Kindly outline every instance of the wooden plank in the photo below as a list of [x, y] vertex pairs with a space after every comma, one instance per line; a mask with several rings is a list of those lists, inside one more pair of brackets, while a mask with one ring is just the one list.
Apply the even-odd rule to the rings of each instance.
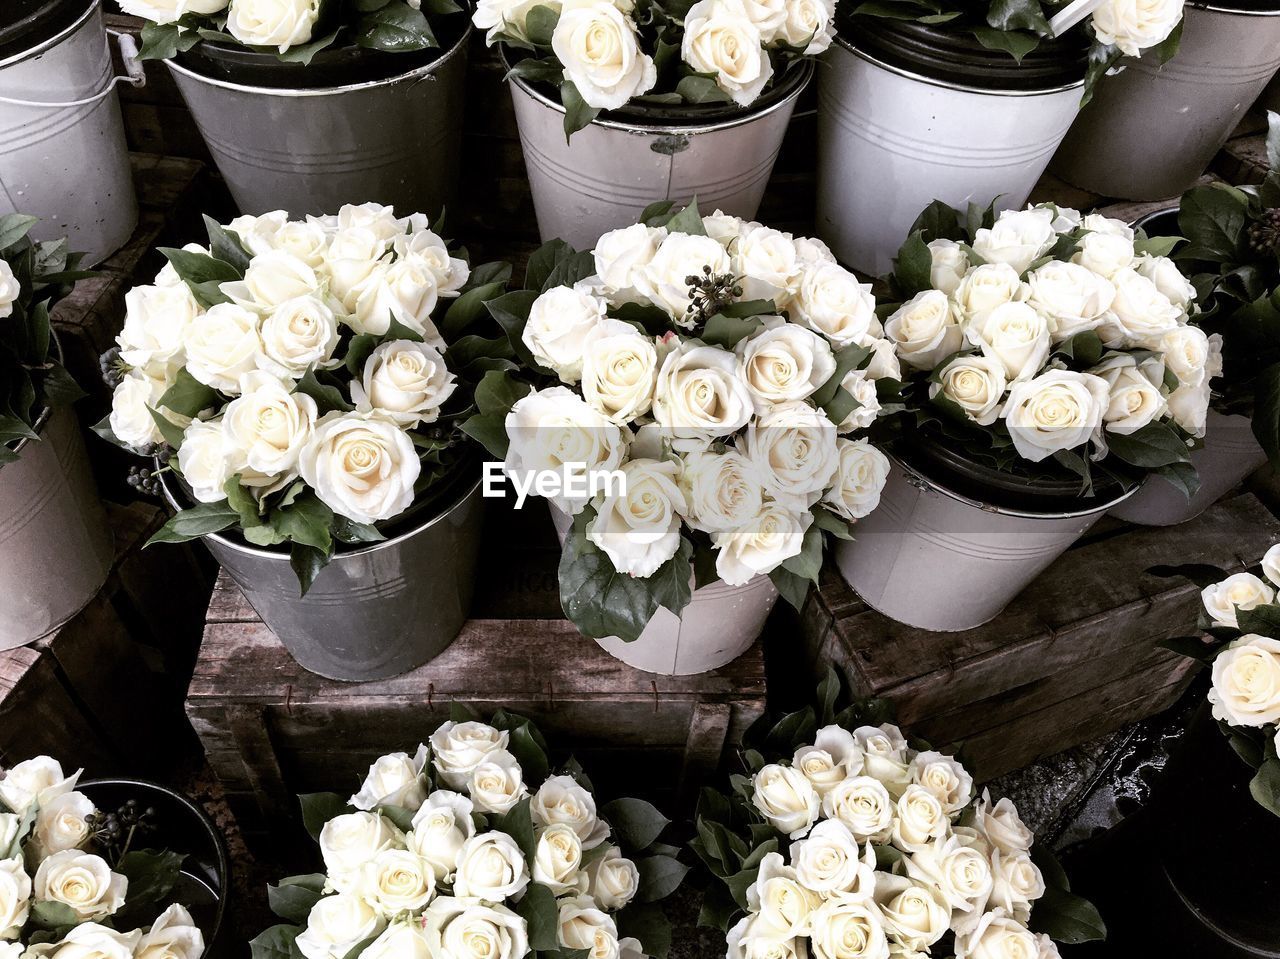
[[6, 767], [41, 754], [55, 756], [68, 768], [84, 768], [92, 775], [105, 775], [113, 771], [117, 773], [121, 755], [86, 718], [79, 703], [72, 698], [52, 658], [36, 648], [22, 647], [0, 653], [0, 766]]
[[1257, 185], [1262, 183], [1269, 171], [1265, 134], [1237, 136], [1227, 142], [1215, 158], [1210, 168], [1212, 172], [1228, 183], [1239, 185]]

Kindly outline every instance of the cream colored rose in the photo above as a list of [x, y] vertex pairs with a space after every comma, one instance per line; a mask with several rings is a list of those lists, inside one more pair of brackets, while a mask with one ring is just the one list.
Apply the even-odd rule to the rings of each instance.
[[855, 900], [849, 897], [834, 897], [824, 902], [812, 915], [811, 949], [814, 959], [888, 959], [890, 952], [883, 917], [875, 902]]
[[1053, 343], [1059, 343], [1078, 333], [1097, 328], [1103, 321], [1115, 296], [1115, 289], [1108, 279], [1077, 263], [1053, 260], [1028, 274], [1026, 282], [1029, 292], [1027, 303], [1048, 319]]
[[1171, 302], [1151, 280], [1130, 268], [1118, 272], [1112, 279], [1116, 294], [1111, 307], [1111, 315], [1099, 331], [1105, 345], [1111, 348], [1131, 346], [1157, 347], [1163, 336], [1178, 327], [1185, 318], [1185, 311]]
[[753, 784], [753, 805], [774, 828], [794, 839], [799, 839], [810, 831], [818, 817], [821, 801], [816, 791], [804, 775], [794, 768], [777, 764], [765, 765], [755, 776]]
[[402, 838], [386, 817], [370, 812], [358, 812], [337, 816], [324, 825], [318, 840], [326, 871], [331, 885], [340, 892], [350, 892], [357, 888], [363, 868], [385, 850], [399, 847]]
[[382, 280], [392, 315], [399, 323], [424, 336], [425, 342], [444, 352], [443, 341], [431, 318], [442, 294], [439, 263], [429, 258], [418, 256], [405, 256], [398, 259], [387, 268]]
[[163, 435], [151, 414], [151, 410], [162, 411], [159, 402], [169, 385], [164, 379], [151, 377], [139, 371], [135, 370], [122, 378], [113, 391], [111, 412], [108, 421], [114, 436], [121, 442], [137, 450], [163, 441]]
[[837, 427], [838, 433], [847, 433], [870, 427], [882, 410], [875, 381], [869, 377], [866, 370], [852, 370], [841, 380], [841, 388], [848, 392], [858, 405], [851, 411]]
[[901, 366], [897, 357], [895, 344], [889, 339], [874, 339], [871, 344], [872, 352], [870, 360], [864, 371], [868, 379], [875, 380], [886, 378], [897, 380], [902, 380], [902, 373]]
[[360, 894], [383, 916], [390, 917], [406, 912], [416, 912], [424, 909], [435, 893], [434, 868], [410, 850], [393, 848], [380, 851], [372, 861], [365, 865], [358, 889]]
[[787, 560], [801, 552], [805, 534], [814, 520], [811, 512], [796, 512], [778, 503], [766, 503], [759, 514], [739, 528], [713, 533], [712, 540], [718, 551], [716, 557], [716, 571], [726, 585], [735, 586], [745, 585], [758, 575], [766, 575]]
[[780, 307], [797, 291], [804, 268], [792, 235], [752, 222], [744, 224], [738, 237], [731, 247], [733, 272], [739, 276], [744, 298], [748, 300], [770, 300]]
[[806, 399], [821, 387], [835, 372], [836, 364], [830, 345], [815, 333], [803, 327], [774, 318], [762, 331], [739, 342], [736, 350], [740, 364], [740, 374], [752, 396], [757, 414], [766, 414], [775, 404]]
[[1180, 270], [1175, 262], [1167, 257], [1144, 254], [1137, 258], [1134, 266], [1138, 273], [1150, 279], [1156, 287], [1170, 302], [1184, 310], [1188, 310], [1196, 295], [1195, 287]]
[[299, 471], [321, 500], [336, 513], [359, 523], [373, 523], [399, 515], [412, 503], [421, 464], [413, 444], [401, 427], [375, 415], [334, 411], [317, 420], [311, 441], [303, 448], [298, 461]]
[[961, 317], [968, 322], [977, 321], [996, 308], [1011, 303], [1026, 301], [1029, 294], [1029, 286], [1021, 280], [1018, 272], [1006, 263], [990, 263], [973, 267], [964, 275], [955, 288], [953, 298]]
[[486, 43], [491, 46], [498, 40], [498, 35], [505, 32], [518, 40], [527, 41], [526, 20], [529, 11], [536, 6], [543, 5], [557, 11], [561, 8], [558, 0], [478, 0], [472, 20], [475, 26], [486, 31]]
[[9, 317], [12, 313], [12, 306], [17, 300], [21, 293], [21, 288], [8, 262], [0, 259], [0, 319]]
[[681, 515], [686, 509], [685, 500], [677, 481], [679, 466], [676, 462], [647, 459], [634, 459], [622, 465], [622, 471], [626, 478], [625, 491], [615, 489], [604, 497], [599, 506], [596, 517], [587, 528], [587, 538], [607, 554], [616, 569], [631, 576], [650, 577], [679, 550], [680, 543]]
[[33, 880], [35, 900], [59, 903], [69, 906], [81, 922], [102, 919], [112, 915], [124, 904], [128, 885], [128, 878], [112, 871], [107, 862], [100, 857], [73, 849], [53, 854], [40, 863]]
[[981, 913], [990, 894], [994, 882], [989, 859], [982, 851], [965, 844], [963, 837], [952, 835], [922, 848], [904, 859], [906, 875], [937, 890], [952, 912], [971, 914], [975, 920]]
[[954, 758], [935, 751], [923, 751], [916, 754], [911, 763], [912, 780], [937, 798], [948, 816], [953, 816], [969, 805], [973, 798], [973, 779], [966, 769]]
[[1006, 303], [980, 315], [965, 330], [967, 339], [982, 350], [983, 354], [1001, 363], [1007, 380], [1011, 384], [1031, 378], [1039, 372], [1048, 356], [1050, 349], [1049, 325], [1045, 317], [1024, 303]]
[[434, 768], [447, 786], [454, 790], [463, 790], [469, 786], [472, 775], [481, 762], [491, 754], [507, 749], [509, 742], [509, 733], [480, 722], [470, 721], [458, 723], [451, 721], [443, 724], [431, 735], [430, 743]]
[[1092, 213], [1083, 216], [1079, 225], [1091, 232], [1121, 236], [1131, 241], [1135, 239], [1135, 232], [1126, 221], [1096, 213]]
[[172, 904], [165, 909], [142, 937], [135, 949], [135, 959], [201, 959], [206, 948], [203, 934], [186, 908], [178, 904]]
[[311, 366], [328, 366], [339, 341], [337, 322], [331, 309], [319, 299], [309, 295], [288, 300], [275, 307], [261, 323], [262, 352], [256, 360], [261, 368], [279, 377], [300, 378]]
[[730, 258], [724, 247], [712, 237], [677, 233], [666, 235], [642, 271], [634, 274], [638, 289], [656, 306], [667, 311], [677, 324], [690, 327], [691, 321], [687, 314], [691, 303], [687, 277], [704, 275], [706, 268], [713, 275], [723, 275], [730, 272]]
[[855, 838], [849, 828], [839, 820], [827, 819], [816, 824], [805, 838], [791, 845], [790, 856], [798, 882], [806, 889], [817, 893], [824, 898], [841, 895], [860, 900], [869, 899], [875, 890], [874, 852], [870, 853], [871, 863], [864, 861]]
[[1207, 380], [1197, 387], [1180, 386], [1167, 397], [1168, 410], [1176, 423], [1193, 436], [1202, 437], [1206, 434], [1208, 409], [1211, 401], [1211, 388]]
[[1050, 938], [1048, 934], [1040, 933], [1035, 936], [1036, 943], [1039, 950], [1036, 959], [1061, 959], [1061, 955], [1055, 942]]
[[997, 358], [984, 355], [966, 355], [953, 358], [938, 372], [938, 382], [930, 383], [929, 392], [931, 399], [941, 394], [959, 406], [969, 418], [980, 425], [991, 425], [999, 416], [1005, 394], [1008, 388], [1004, 364]]
[[12, 813], [21, 815], [27, 812], [32, 805], [47, 806], [60, 796], [67, 794], [74, 789], [82, 771], [78, 770], [70, 776], [64, 774], [61, 764], [49, 756], [38, 756], [18, 763], [5, 772], [0, 780], [0, 798]]
[[794, 753], [792, 765], [810, 781], [819, 797], [823, 797], [847, 777], [861, 773], [863, 762], [861, 748], [850, 732], [841, 727], [832, 725], [819, 730], [814, 745], [798, 747]]
[[380, 935], [387, 922], [370, 903], [359, 895], [343, 893], [322, 898], [310, 910], [305, 928], [296, 941], [298, 949], [306, 959], [344, 959], [357, 945]]
[[938, 891], [931, 885], [923, 884], [906, 877], [881, 872], [876, 874], [874, 899], [882, 914], [888, 937], [899, 946], [928, 955], [928, 949], [949, 930], [951, 911]]
[[632, 860], [625, 858], [617, 847], [611, 845], [606, 847], [603, 853], [594, 857], [586, 868], [589, 894], [603, 910], [614, 911], [624, 908], [638, 894], [640, 878], [638, 868]]
[[361, 954], [361, 959], [439, 959], [444, 953], [433, 950], [429, 944], [426, 930], [417, 922], [396, 922], [384, 930], [375, 941], [365, 948]]
[[754, 408], [752, 394], [738, 372], [738, 359], [733, 353], [713, 346], [696, 346], [687, 340], [667, 354], [660, 368], [652, 411], [655, 420], [670, 434], [677, 448], [703, 449], [708, 440], [736, 432], [751, 420]]
[[226, 406], [222, 419], [222, 428], [232, 472], [240, 474], [240, 485], [269, 492], [280, 487], [296, 475], [303, 452], [311, 442], [316, 425], [317, 410], [315, 401], [305, 393], [293, 392], [273, 375], [255, 370], [241, 377], [239, 395]]
[[1072, 449], [1085, 443], [1096, 434], [1108, 405], [1109, 387], [1105, 380], [1091, 374], [1060, 370], [1050, 370], [1013, 386], [1001, 414], [1005, 418], [1017, 452], [1025, 459], [1037, 462], [1059, 450]]
[[987, 908], [1000, 908], [1021, 922], [1029, 921], [1033, 902], [1045, 893], [1045, 883], [1040, 870], [1032, 861], [1028, 853], [1006, 854], [997, 849], [993, 851], [991, 863], [993, 878], [993, 886]]
[[125, 13], [159, 23], [173, 23], [188, 14], [207, 15], [217, 13], [227, 8], [229, 0], [121, 0], [120, 7]]
[[822, 812], [830, 820], [835, 820], [844, 824], [858, 842], [881, 842], [888, 838], [894, 819], [894, 803], [885, 785], [877, 779], [864, 775], [849, 777], [831, 790], [822, 799]]
[[726, 959], [807, 959], [808, 953], [805, 940], [794, 936], [781, 936], [776, 929], [770, 927], [762, 915], [747, 915], [726, 933]]
[[650, 227], [641, 222], [627, 227], [607, 232], [600, 237], [593, 251], [595, 268], [610, 301], [614, 303], [643, 302], [645, 298], [639, 290], [641, 276], [667, 233], [665, 228]]
[[576, 383], [581, 375], [587, 339], [605, 317], [606, 301], [580, 285], [576, 287], [555, 287], [541, 294], [534, 302], [522, 334], [522, 340], [529, 349], [537, 363], [555, 372], [564, 383]]
[[461, 897], [475, 897], [491, 902], [501, 902], [509, 898], [518, 898], [528, 885], [530, 879], [523, 853], [511, 837], [501, 832], [490, 832], [473, 836], [463, 846], [459, 854], [457, 871], [454, 884], [454, 894]]
[[117, 959], [133, 959], [142, 937], [141, 929], [127, 934], [121, 933], [96, 922], [84, 922], [71, 929], [60, 942], [54, 944], [44, 943], [31, 946], [23, 955], [29, 959]]
[[988, 791], [984, 790], [983, 794], [974, 807], [974, 829], [995, 849], [1010, 855], [1029, 851], [1034, 838], [1032, 831], [1023, 824], [1013, 802], [1006, 797], [992, 805]]
[[912, 780], [907, 758], [907, 744], [898, 727], [888, 724], [877, 726], [862, 726], [854, 730], [855, 738], [863, 750], [864, 762], [864, 773], [882, 782], [895, 800], [902, 795]]
[[359, 791], [349, 799], [349, 804], [356, 809], [370, 811], [380, 806], [390, 806], [415, 811], [419, 809], [426, 797], [428, 789], [425, 769], [429, 754], [426, 746], [420, 744], [415, 754], [411, 756], [402, 752], [382, 756], [371, 765]]
[[392, 248], [400, 259], [413, 262], [415, 270], [431, 274], [433, 281], [430, 285], [438, 298], [451, 299], [460, 295], [470, 276], [470, 267], [465, 259], [450, 254], [446, 242], [428, 226], [427, 218], [421, 214], [415, 214], [400, 222], [404, 231], [393, 235]]
[[529, 951], [526, 921], [504, 905], [487, 905], [476, 899], [442, 897], [434, 900], [422, 920], [431, 959], [523, 959]]
[[319, 16], [320, 0], [234, 0], [230, 7], [226, 28], [241, 43], [251, 46], [275, 46], [280, 53], [286, 52], [290, 47], [306, 43], [311, 39], [313, 27]]
[[29, 916], [32, 891], [32, 882], [24, 868], [21, 857], [0, 861], [0, 939], [12, 939], [19, 935]]
[[969, 260], [966, 250], [955, 241], [948, 239], [936, 239], [927, 244], [931, 257], [930, 283], [932, 287], [950, 295], [954, 294], [969, 269]]
[[1184, 0], [1106, 0], [1092, 12], [1092, 21], [1097, 39], [1104, 44], [1115, 44], [1125, 55], [1137, 57], [1145, 50], [1158, 45], [1168, 38], [1182, 18]]
[[762, 859], [756, 880], [746, 891], [750, 913], [758, 915], [772, 936], [782, 939], [808, 935], [810, 914], [821, 904], [822, 898], [798, 880], [796, 868], [786, 865], [780, 853], [768, 853]]
[[838, 465], [832, 486], [823, 496], [821, 502], [842, 518], [852, 521], [870, 514], [878, 505], [891, 468], [889, 458], [865, 439], [854, 441], [841, 438], [837, 441], [838, 453]]
[[635, 24], [611, 0], [565, 0], [560, 17], [552, 34], [552, 49], [564, 68], [566, 80], [573, 83], [588, 106], [606, 110], [618, 109], [633, 98], [649, 91], [656, 82], [657, 72], [653, 59], [641, 50]]
[[1178, 378], [1180, 385], [1197, 389], [1209, 379], [1209, 370], [1210, 340], [1203, 331], [1194, 326], [1188, 325], [1178, 327], [1165, 334], [1159, 341], [1158, 348], [1163, 355], [1164, 363]]
[[758, 97], [773, 75], [773, 65], [763, 46], [760, 30], [751, 21], [741, 0], [700, 0], [685, 13], [681, 53], [683, 61], [696, 72], [714, 75], [718, 86], [741, 106], [748, 106]]
[[983, 916], [972, 931], [957, 941], [957, 955], [970, 959], [1037, 959], [1039, 951], [1035, 936], [1016, 920], [997, 908]]
[[255, 312], [268, 313], [291, 300], [316, 295], [321, 285], [320, 278], [312, 268], [300, 259], [283, 250], [272, 249], [252, 259], [242, 280], [222, 284], [222, 290], [238, 304]]
[[55, 853], [83, 848], [89, 842], [90, 830], [87, 819], [97, 811], [88, 797], [79, 792], [70, 792], [57, 797], [39, 808], [33, 831], [28, 843], [28, 853], [37, 862]]
[[1201, 593], [1202, 601], [1207, 612], [1217, 625], [1238, 629], [1237, 610], [1251, 610], [1261, 605], [1269, 605], [1275, 601], [1276, 591], [1252, 573], [1239, 573], [1230, 576], [1221, 582], [1204, 588]]
[[235, 234], [244, 249], [253, 257], [263, 254], [277, 248], [275, 238], [288, 221], [288, 211], [276, 210], [258, 215], [243, 214], [234, 218], [224, 226], [226, 230]]
[[329, 236], [324, 228], [313, 219], [284, 222], [276, 229], [270, 238], [270, 245], [288, 253], [315, 270], [320, 270], [326, 263], [329, 246]]
[[1007, 263], [1020, 275], [1026, 272], [1033, 262], [1051, 251], [1058, 238], [1053, 226], [1054, 211], [1041, 208], [1032, 208], [1024, 211], [1002, 211], [992, 228], [983, 228], [976, 231], [972, 245], [975, 253], [987, 263]]
[[1152, 357], [1139, 362], [1133, 355], [1119, 354], [1111, 357], [1089, 371], [1105, 379], [1109, 386], [1108, 406], [1103, 416], [1107, 431], [1123, 435], [1133, 433], [1164, 414], [1168, 406], [1162, 391], [1165, 364], [1159, 359]]
[[475, 835], [475, 824], [472, 815], [475, 807], [472, 801], [464, 795], [445, 789], [438, 789], [430, 794], [414, 816], [412, 832], [406, 837], [406, 845], [432, 867], [436, 882], [451, 881], [457, 867], [458, 856], [465, 842]]
[[962, 331], [947, 295], [937, 290], [927, 290], [918, 294], [900, 307], [889, 317], [884, 326], [885, 335], [897, 346], [898, 358], [913, 369], [931, 369], [947, 356], [957, 351], [961, 346], [963, 339]]
[[757, 466], [735, 449], [720, 453], [704, 450], [692, 452], [683, 458], [679, 484], [685, 496], [686, 510], [683, 516], [692, 528], [709, 533], [722, 532], [743, 526], [757, 517], [763, 506], [763, 479]]
[[822, 411], [798, 400], [777, 404], [750, 423], [740, 442], [740, 450], [759, 470], [767, 491], [780, 503], [798, 511], [807, 509], [821, 498], [833, 481], [841, 464], [836, 428]]
[[628, 323], [605, 318], [588, 338], [584, 348], [581, 375], [582, 396], [593, 407], [617, 425], [625, 425], [648, 412], [652, 404], [657, 377], [658, 353], [653, 339], [640, 333]]
[[184, 346], [187, 358], [186, 369], [196, 380], [229, 395], [238, 394], [240, 377], [255, 370], [263, 348], [259, 332], [259, 319], [256, 314], [234, 303], [222, 303], [211, 308], [196, 321], [188, 325], [184, 334]]
[[351, 383], [351, 397], [358, 411], [365, 413], [377, 413], [402, 426], [412, 427], [419, 424], [435, 422], [439, 417], [440, 409], [456, 389], [456, 377], [449, 371], [444, 358], [436, 349], [426, 344], [405, 340], [381, 343], [366, 359], [361, 379]]
[[582, 871], [583, 851], [581, 841], [574, 830], [568, 825], [558, 824], [539, 829], [536, 850], [532, 866], [532, 880], [547, 886], [556, 896], [585, 893], [589, 883], [588, 875]]
[[868, 336], [880, 334], [880, 326], [875, 314], [875, 300], [871, 293], [871, 284], [861, 284], [854, 275], [833, 261], [820, 261], [804, 268], [797, 291], [789, 306], [793, 319], [827, 338], [838, 349], [855, 343], [861, 345]]
[[1237, 640], [1216, 656], [1212, 668], [1212, 688], [1209, 696], [1215, 718], [1237, 726], [1258, 727], [1280, 722], [1280, 641], [1249, 633]]
[[468, 791], [478, 811], [503, 816], [528, 794], [523, 779], [522, 769], [513, 755], [505, 750], [498, 750], [488, 754], [473, 771]]
[[388, 253], [390, 238], [369, 227], [351, 227], [340, 230], [330, 239], [323, 270], [329, 278], [331, 292], [341, 304], [346, 314], [355, 315], [361, 293], [365, 292], [364, 284], [385, 264], [380, 261]]
[[776, 37], [777, 32], [784, 22], [786, 17], [786, 5], [785, 0], [744, 0], [743, 7], [748, 18], [760, 30], [764, 44], [770, 44]]
[[187, 329], [204, 312], [185, 283], [169, 286], [138, 286], [129, 290], [125, 297], [125, 318], [123, 328], [116, 338], [121, 360], [128, 365], [156, 376], [162, 375], [169, 365], [182, 362]]
[[178, 466], [196, 501], [206, 503], [220, 502], [226, 499], [225, 485], [234, 473], [231, 464], [232, 449], [228, 444], [222, 428], [222, 419], [207, 421], [193, 421], [185, 431], [183, 441], [178, 453]]
[[606, 944], [611, 938], [616, 944], [617, 930], [615, 920], [598, 908], [589, 896], [566, 897], [559, 901], [559, 919], [558, 940], [564, 948], [572, 950], [576, 949], [597, 950], [603, 935]]
[[796, 250], [801, 262], [809, 269], [823, 263], [837, 263], [836, 258], [828, 246], [822, 240], [812, 237], [797, 237], [795, 241]]
[[1261, 569], [1266, 578], [1273, 586], [1280, 585], [1280, 542], [1268, 549], [1261, 562]]
[[[728, 214], [716, 209], [713, 213], [702, 217], [703, 227], [707, 235], [714, 239], [727, 249], [729, 249], [747, 224], [742, 218]], [[801, 247], [797, 246], [798, 252]]]
[[776, 34], [777, 38], [792, 46], [803, 47], [803, 53], [807, 56], [814, 56], [823, 52], [830, 47], [834, 37], [834, 4], [823, 0], [785, 0], [786, 17]]
[[571, 826], [581, 839], [584, 850], [593, 850], [609, 837], [610, 831], [608, 824], [598, 818], [596, 803], [592, 794], [569, 775], [551, 776], [544, 781], [531, 801], [530, 810], [535, 825], [544, 826], [563, 824]]
[[1078, 250], [1072, 258], [1072, 262], [1081, 265], [1107, 280], [1112, 280], [1117, 274], [1134, 266], [1135, 252], [1132, 240], [1120, 235], [1108, 233], [1088, 233], [1080, 240]]
[[913, 784], [908, 786], [896, 803], [896, 818], [892, 833], [893, 844], [904, 851], [914, 852], [945, 836], [949, 828], [949, 817], [939, 798], [921, 786]]

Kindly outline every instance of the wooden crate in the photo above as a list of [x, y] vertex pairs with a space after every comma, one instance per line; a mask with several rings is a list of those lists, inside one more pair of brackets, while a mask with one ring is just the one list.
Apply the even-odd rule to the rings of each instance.
[[515, 515], [496, 503], [490, 514], [472, 616], [453, 645], [433, 661], [405, 676], [357, 685], [326, 680], [300, 668], [223, 573], [219, 578], [210, 604], [201, 651], [187, 699], [187, 713], [246, 833], [257, 838], [291, 836], [296, 793], [320, 790], [353, 791], [377, 755], [412, 748], [450, 715], [450, 703], [464, 703], [484, 715], [502, 707], [534, 719], [548, 736], [557, 758], [578, 757], [605, 796], [625, 791], [667, 801], [702, 784], [765, 706], [765, 672], [760, 644], [726, 668], [702, 676], [669, 677], [640, 672], [611, 657], [560, 616], [555, 575], [555, 545], [547, 513], [534, 505]]
[[1176, 699], [1193, 672], [1194, 663], [1156, 647], [1158, 640], [1189, 632], [1197, 616], [1198, 590], [1188, 582], [1154, 577], [1144, 571], [1160, 563], [1201, 562], [1236, 571], [1255, 564], [1280, 535], [1280, 524], [1253, 494], [1245, 493], [1217, 504], [1193, 521], [1170, 528], [1130, 527], [1107, 521], [1059, 559], [989, 624], [959, 633], [930, 632], [897, 623], [866, 607], [831, 566], [824, 573], [821, 588], [810, 595], [802, 619], [806, 660], [814, 677], [833, 663], [847, 675], [859, 695], [886, 696], [896, 704], [900, 721], [916, 734], [941, 746], [962, 743], [975, 775], [986, 780], [1164, 709]]

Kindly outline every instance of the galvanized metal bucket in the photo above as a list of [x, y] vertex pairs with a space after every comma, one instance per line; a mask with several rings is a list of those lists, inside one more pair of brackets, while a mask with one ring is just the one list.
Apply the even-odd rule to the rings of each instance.
[[430, 63], [394, 77], [342, 86], [292, 89], [245, 85], [205, 76], [170, 59], [167, 64], [241, 212], [254, 215], [282, 209], [294, 216], [331, 213], [344, 204], [371, 201], [391, 205], [402, 213], [418, 211], [434, 216], [452, 203], [457, 184], [462, 117], [466, 86], [466, 44], [472, 30], [469, 25], [454, 45]]
[[[479, 480], [433, 518], [400, 535], [359, 549], [336, 554], [318, 576], [304, 598], [286, 553], [253, 547], [218, 533], [203, 537], [205, 544], [243, 592], [248, 602], [302, 667], [329, 679], [355, 682], [387, 679], [410, 671], [439, 655], [454, 641], [465, 622], [471, 602], [483, 516]], [[161, 474], [167, 499], [175, 509], [182, 509], [180, 495], [168, 474]]]
[[32, 235], [39, 239], [68, 238], [70, 249], [86, 252], [86, 266], [100, 262], [127, 242], [137, 223], [138, 209], [100, 0], [93, 0], [81, 17], [65, 29], [27, 49], [0, 60], [0, 214], [20, 212], [41, 218]]
[[982, 625], [993, 618], [1118, 501], [1112, 500], [1073, 512], [1042, 513], [1008, 510], [958, 494], [891, 455], [892, 467], [877, 510], [857, 523], [854, 540], [839, 543], [835, 557], [843, 577], [868, 605], [894, 620], [926, 630], [959, 631]]
[[999, 209], [1021, 208], [1077, 114], [1083, 81], [1028, 90], [991, 89], [923, 76], [880, 60], [838, 35], [819, 69], [818, 98], [817, 232], [843, 263], [870, 276], [890, 271], [893, 259], [916, 217], [935, 198], [962, 209], [971, 201], [985, 206], [994, 199]]
[[1203, 172], [1280, 66], [1280, 5], [1270, 10], [1246, 10], [1187, 4], [1179, 53], [1162, 67], [1151, 54], [1128, 64], [1120, 74], [1102, 79], [1090, 104], [1083, 110], [1053, 160], [1050, 170], [1074, 185], [1103, 196], [1145, 200], [1174, 197], [1188, 189]]
[[1193, 519], [1219, 500], [1267, 462], [1267, 456], [1252, 431], [1250, 418], [1242, 415], [1226, 415], [1210, 409], [1207, 418], [1207, 427], [1203, 449], [1191, 453], [1192, 464], [1197, 468], [1201, 486], [1189, 500], [1182, 491], [1158, 476], [1151, 475], [1136, 494], [1110, 511], [1114, 518], [1142, 525], [1165, 526], [1178, 524]]
[[510, 86], [541, 239], [563, 239], [578, 249], [591, 250], [602, 233], [634, 223], [646, 206], [658, 200], [688, 201], [696, 197], [705, 213], [715, 209], [746, 218], [755, 217], [797, 101], [812, 76], [813, 65], [805, 63], [798, 83], [780, 100], [724, 119], [705, 123], [644, 123], [609, 117], [598, 118], [566, 141], [563, 125], [565, 108], [521, 78], [512, 78]]
[[84, 443], [74, 414], [69, 408], [45, 413], [35, 425], [40, 441], [23, 440], [16, 448], [20, 458], [0, 469], [0, 650], [14, 649], [54, 632], [90, 602], [106, 580], [114, 559], [113, 539], [91, 475]]
[[[768, 576], [757, 576], [744, 585], [735, 587], [719, 582], [694, 590], [692, 600], [679, 617], [665, 607], [659, 609], [636, 640], [629, 643], [615, 636], [594, 640], [615, 658], [634, 668], [663, 675], [689, 675], [707, 672], [723, 667], [749, 650], [759, 636], [779, 594]], [[552, 519], [562, 544], [572, 524], [572, 517], [549, 504]]]

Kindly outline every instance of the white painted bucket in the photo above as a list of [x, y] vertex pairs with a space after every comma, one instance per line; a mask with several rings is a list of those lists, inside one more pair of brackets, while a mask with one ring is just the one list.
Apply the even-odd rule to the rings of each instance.
[[1104, 196], [1146, 200], [1174, 197], [1188, 189], [1203, 172], [1280, 66], [1280, 9], [1247, 11], [1187, 4], [1179, 53], [1161, 67], [1152, 55], [1128, 62], [1122, 73], [1102, 79], [1090, 104], [1082, 111], [1052, 163], [1051, 171], [1078, 187]]
[[[660, 607], [636, 641], [627, 642], [615, 636], [594, 640], [614, 657], [634, 668], [663, 675], [689, 675], [707, 672], [723, 667], [749, 650], [759, 636], [779, 594], [768, 576], [756, 576], [745, 585], [735, 587], [719, 582], [695, 589], [691, 601], [680, 616]], [[551, 516], [562, 545], [572, 525], [572, 517], [549, 504]]]
[[100, 0], [92, 0], [83, 14], [68, 27], [26, 49], [0, 59], [0, 214], [20, 212], [41, 218], [31, 235], [44, 241], [67, 236], [70, 249], [86, 253], [85, 266], [97, 264], [126, 243], [136, 227], [138, 210]]
[[1195, 518], [1237, 486], [1268, 460], [1266, 454], [1253, 434], [1249, 417], [1240, 415], [1226, 415], [1210, 409], [1203, 449], [1191, 453], [1192, 462], [1198, 472], [1201, 485], [1196, 494], [1188, 500], [1183, 492], [1158, 476], [1151, 476], [1136, 494], [1110, 511], [1113, 517], [1136, 524], [1159, 526], [1175, 525]]
[[894, 620], [927, 630], [960, 631], [984, 624], [999, 614], [1004, 607], [1113, 506], [1115, 499], [1074, 512], [1048, 514], [1007, 510], [960, 495], [919, 472], [893, 456], [892, 468], [878, 508], [857, 523], [854, 540], [840, 542], [835, 558], [843, 577], [868, 605]]
[[56, 630], [90, 602], [108, 577], [114, 558], [113, 541], [90, 471], [86, 451], [75, 415], [67, 408], [45, 415], [36, 425], [40, 441], [23, 440], [17, 447], [19, 458], [0, 469], [0, 651], [20, 647]]
[[881, 61], [839, 35], [818, 70], [818, 169], [817, 232], [843, 263], [870, 276], [890, 271], [893, 259], [916, 217], [935, 198], [963, 210], [970, 201], [985, 206], [996, 198], [998, 209], [1021, 208], [1077, 114], [1083, 81], [1033, 90], [984, 89], [925, 77]]

